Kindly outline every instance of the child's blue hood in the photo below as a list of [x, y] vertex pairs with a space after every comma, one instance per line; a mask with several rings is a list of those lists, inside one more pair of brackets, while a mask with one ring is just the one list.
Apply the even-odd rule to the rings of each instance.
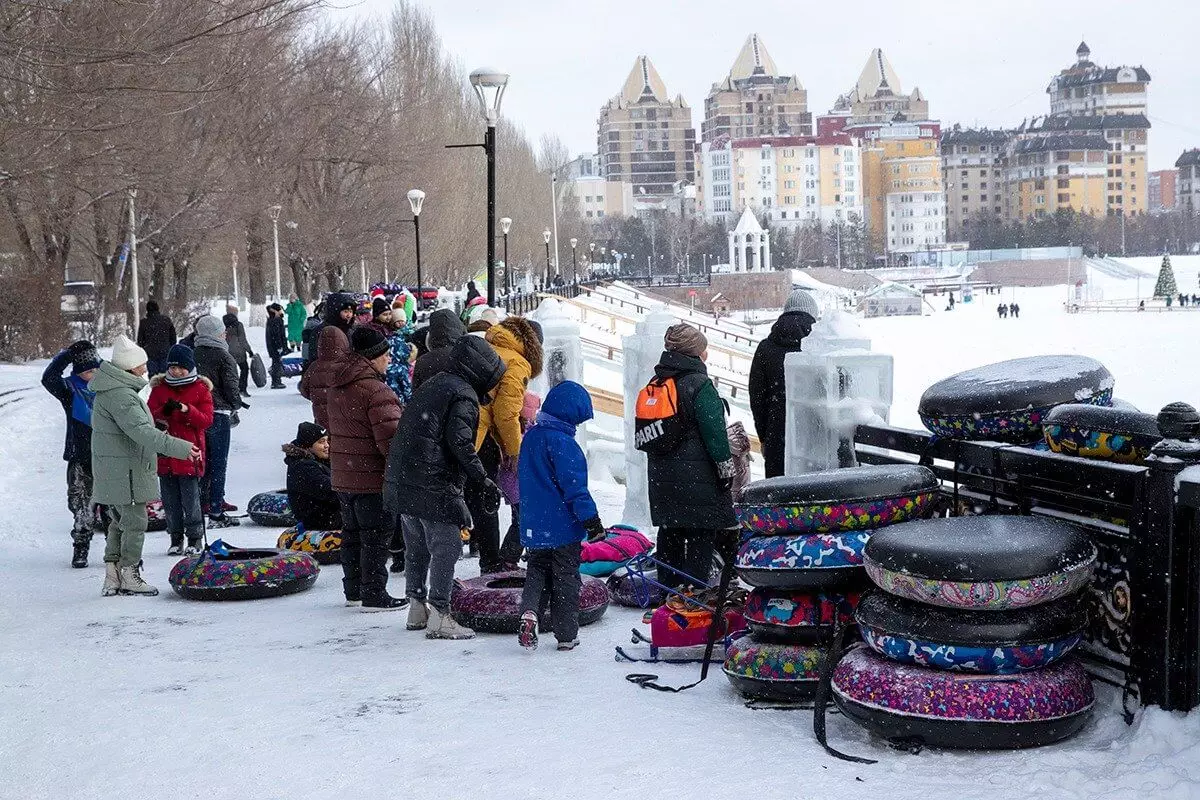
[[542, 411], [570, 425], [578, 425], [593, 418], [594, 414], [590, 396], [584, 387], [574, 381], [563, 381], [551, 389], [547, 395], [541, 407]]

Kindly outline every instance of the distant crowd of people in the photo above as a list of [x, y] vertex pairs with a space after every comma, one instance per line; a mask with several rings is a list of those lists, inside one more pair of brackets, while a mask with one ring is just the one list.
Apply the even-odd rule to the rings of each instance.
[[1020, 312], [1020, 306], [1015, 302], [1007, 304], [1001, 303], [997, 306], [997, 314], [1000, 319], [1004, 319], [1010, 316], [1015, 318], [1019, 318]]

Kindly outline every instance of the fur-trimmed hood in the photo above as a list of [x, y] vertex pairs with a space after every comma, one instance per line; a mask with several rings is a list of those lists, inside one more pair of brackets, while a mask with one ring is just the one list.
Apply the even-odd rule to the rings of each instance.
[[312, 453], [308, 450], [288, 442], [282, 445], [281, 448], [285, 456], [285, 464], [290, 465], [294, 462], [309, 459], [328, 465], [329, 461], [323, 461], [319, 459]]
[[543, 366], [543, 349], [536, 331], [528, 321], [520, 317], [510, 316], [488, 330], [484, 338], [497, 349], [504, 348], [516, 352], [528, 362], [531, 372], [530, 378], [536, 378], [541, 374]]
[[[153, 388], [165, 383], [166, 373], [160, 373], [152, 376], [149, 381], [149, 385]], [[198, 375], [198, 381], [202, 383], [208, 388], [210, 392], [213, 390], [213, 384], [211, 380], [203, 375]], [[171, 385], [167, 384], [168, 388]]]

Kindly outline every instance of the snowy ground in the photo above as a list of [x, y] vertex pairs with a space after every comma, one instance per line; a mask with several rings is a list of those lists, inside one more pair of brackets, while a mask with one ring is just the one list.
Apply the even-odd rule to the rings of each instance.
[[[307, 798], [382, 797], [489, 798], [608, 798], [629, 793], [688, 798], [724, 794], [772, 798], [888, 798], [1035, 796], [1047, 798], [1200, 798], [1200, 717], [1145, 711], [1130, 728], [1120, 720], [1118, 693], [1099, 684], [1096, 714], [1081, 737], [1034, 752], [980, 754], [892, 752], [838, 716], [830, 720], [830, 740], [842, 750], [881, 759], [872, 767], [831, 760], [814, 744], [808, 712], [747, 710], [717, 669], [702, 686], [677, 696], [641, 690], [622, 680], [625, 673], [649, 669], [675, 685], [694, 680], [697, 667], [616, 664], [612, 647], [626, 643], [641, 614], [614, 607], [600, 623], [582, 631], [583, 646], [572, 653], [523, 653], [507, 635], [460, 643], [432, 642], [403, 630], [403, 615], [365, 615], [342, 607], [338, 568], [326, 568], [313, 590], [296, 596], [237, 604], [207, 604], [183, 601], [168, 590], [165, 534], [147, 535], [147, 577], [165, 592], [155, 599], [100, 597], [102, 542], [96, 541], [89, 570], [71, 570], [61, 460], [63, 419], [57, 403], [39, 389], [0, 396], [0, 501], [8, 511], [0, 545], [0, 798], [104, 798], [124, 796]], [[995, 320], [995, 298], [930, 317], [867, 321], [876, 348], [896, 354], [895, 423], [916, 426], [916, 400], [928, 383], [958, 370], [1005, 357], [1077, 351], [1102, 359], [1117, 376], [1117, 394], [1151, 411], [1172, 400], [1200, 401], [1200, 379], [1190, 357], [1200, 313], [1065, 316], [1061, 311], [1062, 290], [1017, 290], [1021, 320]], [[290, 438], [309, 406], [292, 390], [256, 393], [234, 437], [229, 494], [237, 504], [284, 481], [279, 443]], [[36, 385], [41, 366], [0, 366], [0, 392]], [[248, 526], [222, 532], [236, 544], [268, 545], [279, 531]], [[623, 501], [619, 486], [594, 486], [606, 521], [617, 521]], [[460, 562], [461, 574], [474, 574], [476, 562]]]

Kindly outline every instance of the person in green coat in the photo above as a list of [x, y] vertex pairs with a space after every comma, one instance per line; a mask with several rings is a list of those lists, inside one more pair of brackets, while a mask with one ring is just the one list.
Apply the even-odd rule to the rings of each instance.
[[169, 435], [155, 426], [149, 409], [139, 392], [146, 387], [147, 353], [126, 336], [120, 334], [114, 343], [112, 359], [101, 363], [87, 387], [95, 394], [92, 412], [92, 440], [93, 502], [109, 506], [111, 515], [104, 558], [106, 570], [102, 595], [157, 595], [158, 590], [141, 579], [140, 568], [144, 537], [148, 524], [146, 503], [159, 498], [157, 475], [157, 456], [196, 460], [201, 458], [200, 450], [189, 442]]
[[288, 343], [292, 349], [297, 350], [301, 347], [304, 326], [308, 316], [308, 309], [293, 292], [285, 310], [287, 319], [288, 337]]

